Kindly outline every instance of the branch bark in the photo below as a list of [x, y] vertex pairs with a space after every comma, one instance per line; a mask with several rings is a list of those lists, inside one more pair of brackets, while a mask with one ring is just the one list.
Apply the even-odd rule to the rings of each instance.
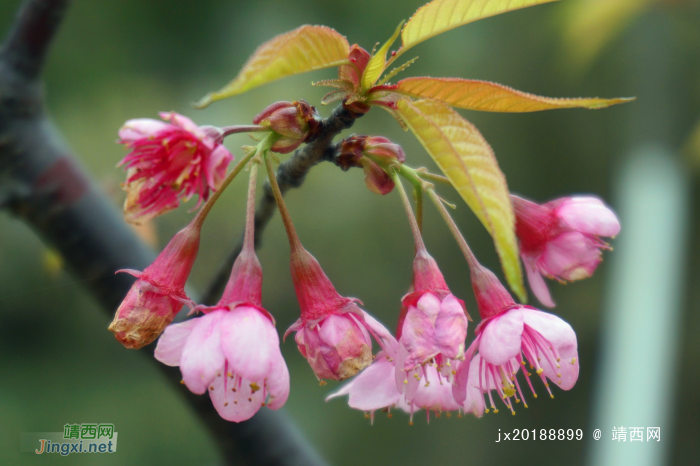
[[[25, 0], [0, 53], [0, 205], [31, 226], [42, 238], [62, 255], [70, 272], [84, 283], [110, 317], [130, 288], [135, 279], [127, 274], [113, 274], [118, 269], [144, 269], [155, 257], [154, 252], [144, 245], [124, 221], [119, 211], [88, 178], [58, 134], [45, 112], [40, 77], [45, 56], [69, 1], [65, 0]], [[179, 370], [156, 362], [150, 351], [141, 351], [183, 396], [215, 438], [227, 464], [239, 464], [241, 457], [250, 464], [274, 466], [322, 466], [324, 462], [302, 437], [298, 429], [283, 412], [264, 409], [250, 420], [238, 424], [225, 421], [217, 413], [208, 397], [194, 395], [182, 387]]]

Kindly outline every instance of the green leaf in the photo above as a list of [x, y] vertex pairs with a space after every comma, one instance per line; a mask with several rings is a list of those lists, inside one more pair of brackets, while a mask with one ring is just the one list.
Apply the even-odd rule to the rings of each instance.
[[386, 68], [386, 55], [390, 47], [394, 43], [398, 36], [405, 21], [401, 21], [391, 38], [372, 56], [363, 73], [361, 80], [362, 86], [365, 90], [369, 89], [374, 85]]
[[429, 100], [410, 101], [405, 99], [398, 102], [398, 113], [418, 139], [463, 199], [479, 219], [493, 238], [506, 278], [511, 288], [522, 302], [526, 302], [526, 292], [524, 287], [518, 246], [515, 234], [515, 218], [505, 177], [501, 171], [491, 148], [477, 129], [454, 110], [440, 102]]
[[212, 102], [246, 92], [251, 89], [284, 77], [348, 63], [349, 45], [346, 38], [334, 30], [324, 26], [316, 26], [306, 25], [291, 31], [280, 35], [261, 45], [248, 60], [236, 78], [218, 92], [210, 93], [194, 105], [200, 109], [207, 106]]

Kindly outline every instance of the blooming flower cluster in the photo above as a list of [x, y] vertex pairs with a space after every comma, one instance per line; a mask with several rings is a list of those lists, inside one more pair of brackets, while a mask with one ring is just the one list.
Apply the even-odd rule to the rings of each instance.
[[[290, 376], [282, 354], [274, 317], [262, 306], [262, 268], [254, 249], [256, 183], [259, 166], [264, 165], [289, 239], [291, 274], [300, 308], [300, 318], [287, 329], [284, 338], [293, 333], [296, 346], [322, 384], [353, 378], [327, 398], [348, 395], [349, 407], [370, 413], [397, 408], [412, 415], [422, 409], [428, 413], [471, 413], [478, 417], [490, 411], [498, 412], [497, 399], [514, 414], [517, 402], [527, 407], [527, 391], [537, 398], [535, 378], [539, 378], [550, 396], [554, 396], [550, 383], [566, 391], [574, 387], [579, 371], [576, 335], [570, 325], [557, 316], [514, 301], [497, 277], [478, 262], [430, 183], [421, 178], [418, 171], [404, 165], [406, 157], [400, 146], [381, 136], [352, 135], [336, 146], [336, 163], [343, 168], [363, 167], [368, 188], [381, 195], [398, 190], [414, 239], [413, 277], [407, 294], [401, 300], [395, 335], [365, 310], [358, 299], [341, 296], [314, 257], [301, 244], [277, 183], [271, 152], [286, 153], [315, 138], [323, 125], [314, 108], [302, 101], [274, 103], [256, 117], [253, 125], [227, 128], [199, 127], [180, 114], [162, 114], [167, 123], [150, 120], [129, 120], [119, 134], [132, 151], [126, 158], [128, 198], [125, 213], [128, 220], [147, 219], [176, 207], [180, 199], [197, 192], [203, 205], [188, 226], [176, 234], [154, 262], [143, 271], [123, 270], [137, 277], [109, 328], [124, 346], [138, 349], [159, 338], [154, 355], [162, 363], [180, 368], [183, 384], [195, 394], [208, 393], [220, 417], [236, 423], [251, 418], [263, 405], [274, 410], [284, 405], [290, 393]], [[601, 250], [610, 247], [599, 238], [618, 235], [620, 227], [615, 214], [598, 199], [590, 197], [563, 198], [541, 205], [512, 195], [521, 255], [534, 293], [545, 305], [554, 306], [542, 276], [571, 281], [590, 276], [601, 260]], [[197, 255], [203, 222], [222, 191], [246, 165], [250, 171], [244, 242], [220, 301], [214, 305], [198, 305], [185, 293], [185, 284]], [[422, 193], [431, 198], [455, 236], [470, 267], [471, 280], [481, 321], [474, 330], [475, 338], [466, 346], [470, 317], [464, 302], [451, 292], [434, 258], [428, 252], [421, 233]], [[257, 147], [246, 147], [245, 156], [227, 176], [226, 167], [232, 158], [221, 144], [225, 135], [246, 131], [259, 141]], [[415, 213], [399, 176], [414, 184], [417, 207]], [[184, 304], [195, 317], [171, 324]], [[352, 66], [344, 72], [352, 78]]]

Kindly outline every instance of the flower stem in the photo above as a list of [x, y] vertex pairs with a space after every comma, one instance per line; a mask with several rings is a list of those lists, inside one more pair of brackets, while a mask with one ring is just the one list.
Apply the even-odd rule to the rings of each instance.
[[426, 249], [421, 235], [420, 228], [413, 211], [410, 202], [397, 171], [391, 168], [391, 176], [401, 197], [404, 208], [406, 212], [414, 239], [416, 252]]
[[297, 235], [288, 210], [284, 201], [272, 164], [272, 160], [266, 150], [263, 155], [271, 188], [279, 210], [283, 223], [285, 227], [292, 252], [294, 252], [303, 248]]
[[480, 265], [457, 226], [439, 197], [432, 188], [428, 188], [426, 191], [428, 195], [436, 206], [441, 215], [447, 224], [448, 227], [455, 238], [467, 261], [471, 269]]
[[280, 136], [275, 133], [270, 133], [264, 140], [259, 143], [255, 149], [247, 153], [236, 165], [227, 176], [219, 187], [206, 202], [199, 211], [193, 220], [191, 224], [201, 227], [209, 212], [220, 196], [227, 187], [246, 165], [257, 153], [268, 150]]
[[269, 131], [271, 130], [267, 127], [259, 125], [234, 125], [232, 126], [222, 127], [221, 129], [223, 133], [222, 136], [225, 137], [232, 134], [250, 132], [256, 132]]
[[419, 230], [422, 234], [423, 214], [423, 192], [422, 188], [414, 186], [413, 195], [415, 204], [415, 208], [416, 212], [415, 211], [416, 220]]
[[246, 222], [244, 236], [243, 251], [254, 251], [255, 208], [256, 188], [259, 162], [257, 158], [251, 161], [251, 163], [246, 212]]

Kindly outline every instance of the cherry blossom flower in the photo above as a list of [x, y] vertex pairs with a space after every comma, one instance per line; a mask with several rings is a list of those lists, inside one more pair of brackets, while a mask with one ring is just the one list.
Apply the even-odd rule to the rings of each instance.
[[474, 401], [473, 393], [475, 386], [488, 395], [492, 409], [497, 413], [491, 393], [494, 389], [507, 407], [514, 413], [514, 405], [511, 398], [527, 407], [522, 389], [516, 377], [518, 371], [522, 368], [527, 383], [535, 397], [537, 396], [530, 380], [531, 373], [527, 370], [527, 365], [541, 378], [549, 394], [553, 397], [548, 381], [552, 381], [565, 390], [572, 389], [578, 377], [579, 369], [576, 335], [570, 325], [558, 317], [528, 306], [516, 304], [492, 272], [474, 262], [471, 266], [472, 272], [472, 281], [482, 320], [475, 330], [476, 338], [466, 352], [465, 361], [457, 369], [453, 392], [456, 401], [464, 405]]
[[293, 250], [291, 264], [292, 276], [301, 310], [301, 317], [285, 332], [285, 337], [292, 332], [296, 332], [295, 339], [300, 353], [306, 358], [315, 374], [320, 379], [343, 380], [352, 376], [372, 363], [372, 334], [382, 347], [385, 340], [392, 337], [386, 328], [358, 306], [357, 299], [343, 297], [339, 295], [315, 258], [299, 244], [298, 249]]
[[225, 177], [227, 168], [233, 157], [223, 145], [223, 134], [220, 129], [208, 126], [198, 126], [188, 118], [175, 112], [159, 114], [164, 121], [149, 119], [129, 119], [119, 131], [119, 142], [130, 148], [130, 153], [119, 163], [127, 169], [127, 178], [123, 186], [127, 194], [124, 210], [126, 220], [132, 223], [139, 223], [176, 208], [182, 200], [187, 201], [196, 193], [199, 197], [198, 206], [209, 197], [210, 192], [218, 189]]
[[542, 276], [563, 281], [573, 281], [591, 276], [602, 259], [601, 249], [610, 249], [607, 243], [603, 242], [600, 237], [614, 237], [620, 232], [620, 225], [614, 213], [598, 199], [594, 197], [582, 197], [562, 198], [540, 205], [516, 196], [512, 196], [516, 217], [516, 232], [520, 242], [521, 255], [533, 292], [544, 305], [551, 307], [555, 305]]

